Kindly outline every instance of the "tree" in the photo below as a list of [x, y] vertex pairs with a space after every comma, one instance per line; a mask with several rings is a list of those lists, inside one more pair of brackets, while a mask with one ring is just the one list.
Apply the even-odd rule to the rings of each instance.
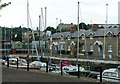
[[51, 26], [47, 27], [44, 31], [44, 32], [49, 31], [51, 31], [52, 35], [54, 33], [56, 33], [56, 29], [53, 28], [55, 27], [49, 27]]
[[[12, 40], [15, 41], [21, 41], [22, 43], [22, 33], [27, 32], [28, 32], [28, 28], [21, 28], [21, 26], [13, 28], [12, 29]], [[29, 31], [33, 31], [30, 29], [29, 27]]]
[[20, 27], [16, 28], [15, 27], [12, 31], [12, 40], [15, 41], [21, 41], [22, 43], [22, 28]]
[[0, 5], [0, 10], [5, 7], [9, 5], [10, 4], [12, 3], [10, 2], [6, 3]]
[[83, 22], [82, 21], [79, 25], [79, 29], [83, 29], [88, 30], [89, 29], [87, 25]]

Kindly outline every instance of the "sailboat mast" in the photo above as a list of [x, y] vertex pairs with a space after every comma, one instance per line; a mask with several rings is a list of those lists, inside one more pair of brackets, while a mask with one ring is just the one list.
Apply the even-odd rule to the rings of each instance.
[[103, 52], [103, 59], [105, 59], [105, 55], [106, 47], [105, 43], [106, 45], [105, 41], [106, 41], [105, 35], [108, 22], [108, 4], [106, 4], [106, 19], [105, 24], [106, 22], [106, 27], [104, 29], [104, 45], [103, 49], [104, 47]]
[[41, 47], [40, 42], [40, 29], [41, 25], [40, 27], [41, 23], [41, 15], [39, 15], [39, 49], [40, 53], [41, 51], [40, 45]]
[[27, 1], [27, 22], [28, 34], [28, 38], [27, 41], [28, 39], [27, 45], [28, 43], [28, 57], [29, 55], [29, 4], [28, 0]]
[[[46, 29], [46, 25], [47, 21], [46, 19], [47, 17], [47, 7], [45, 7], [45, 31]], [[45, 49], [45, 50], [47, 54], [47, 42], [46, 44], [47, 39], [45, 39]], [[45, 32], [45, 38], [48, 37], [46, 35], [46, 31]], [[49, 57], [48, 56], [48, 58], [49, 58]]]
[[77, 25], [77, 32], [78, 30], [77, 37], [77, 65], [78, 63], [79, 51], [79, 1], [78, 3], [78, 12]]

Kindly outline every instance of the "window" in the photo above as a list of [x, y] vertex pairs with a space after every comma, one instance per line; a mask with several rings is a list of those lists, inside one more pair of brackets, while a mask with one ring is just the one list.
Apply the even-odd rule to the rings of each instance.
[[93, 33], [91, 33], [93, 32], [89, 33], [90, 39], [93, 39]]
[[117, 73], [111, 72], [106, 72], [102, 74], [105, 76], [113, 77], [117, 77]]
[[69, 36], [68, 34], [67, 39], [70, 40], [70, 35]]
[[61, 50], [64, 50], [64, 44], [61, 44]]
[[112, 45], [110, 43], [108, 46], [108, 52], [112, 52]]
[[112, 32], [110, 30], [107, 34], [108, 38], [111, 39], [112, 37]]
[[81, 34], [82, 40], [85, 40], [85, 34], [83, 33]]
[[82, 40], [85, 40], [85, 36], [82, 36]]
[[106, 72], [102, 74], [105, 76], [109, 76], [110, 77], [111, 76], [111, 72]]
[[61, 40], [64, 40], [64, 37], [65, 36], [61, 35]]
[[82, 51], [85, 52], [85, 45], [83, 45]]
[[108, 72], [106, 72], [102, 74], [105, 76], [108, 76]]
[[117, 73], [111, 73], [112, 78], [113, 77], [117, 77]]
[[68, 44], [68, 51], [70, 51], [70, 46]]
[[90, 35], [90, 39], [93, 39], [93, 35]]
[[93, 51], [93, 46], [94, 45], [90, 44], [90, 51], [92, 51], [93, 53], [94, 49]]

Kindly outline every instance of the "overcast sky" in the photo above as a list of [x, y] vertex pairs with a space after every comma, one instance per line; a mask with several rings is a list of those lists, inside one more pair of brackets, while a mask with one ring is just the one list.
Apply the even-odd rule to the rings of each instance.
[[[86, 24], [95, 23], [100, 24], [104, 24], [106, 19], [106, 3], [108, 3], [108, 24], [117, 24], [118, 22], [118, 1], [120, 0], [29, 0], [29, 8], [31, 19], [32, 19], [33, 29], [37, 29], [36, 28], [38, 25], [39, 18], [38, 18], [41, 13], [41, 9], [42, 7], [44, 12], [44, 7], [47, 7], [47, 26], [57, 27], [56, 26], [56, 18], [58, 18], [57, 23], [58, 25], [60, 21], [61, 18], [62, 22], [62, 23], [66, 23], [68, 24], [72, 23], [77, 24], [77, 3], [78, 1], [82, 2], [80, 4], [81, 13], [80, 18], [81, 18], [82, 18], [82, 22], [85, 22]], [[13, 24], [13, 27], [22, 26], [26, 27], [27, 23], [26, 17], [27, 19], [26, 4], [27, 0], [2, 0], [2, 3], [6, 2], [11, 2], [12, 4], [1, 10], [0, 11], [0, 16], [1, 14], [0, 21], [0, 26], [2, 26], [11, 27]], [[81, 23], [81, 19], [80, 19], [80, 20]]]

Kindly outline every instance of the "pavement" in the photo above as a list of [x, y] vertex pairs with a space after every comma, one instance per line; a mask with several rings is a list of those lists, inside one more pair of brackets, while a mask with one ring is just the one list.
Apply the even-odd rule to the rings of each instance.
[[81, 78], [83, 77], [78, 78], [75, 76], [71, 76], [61, 75], [48, 73], [39, 71], [35, 71], [31, 70], [30, 71], [18, 69], [11, 68], [9, 67], [10, 68], [3, 66], [2, 69], [2, 82], [30, 82], [28, 83], [33, 82], [99, 82], [99, 80], [87, 78]]

